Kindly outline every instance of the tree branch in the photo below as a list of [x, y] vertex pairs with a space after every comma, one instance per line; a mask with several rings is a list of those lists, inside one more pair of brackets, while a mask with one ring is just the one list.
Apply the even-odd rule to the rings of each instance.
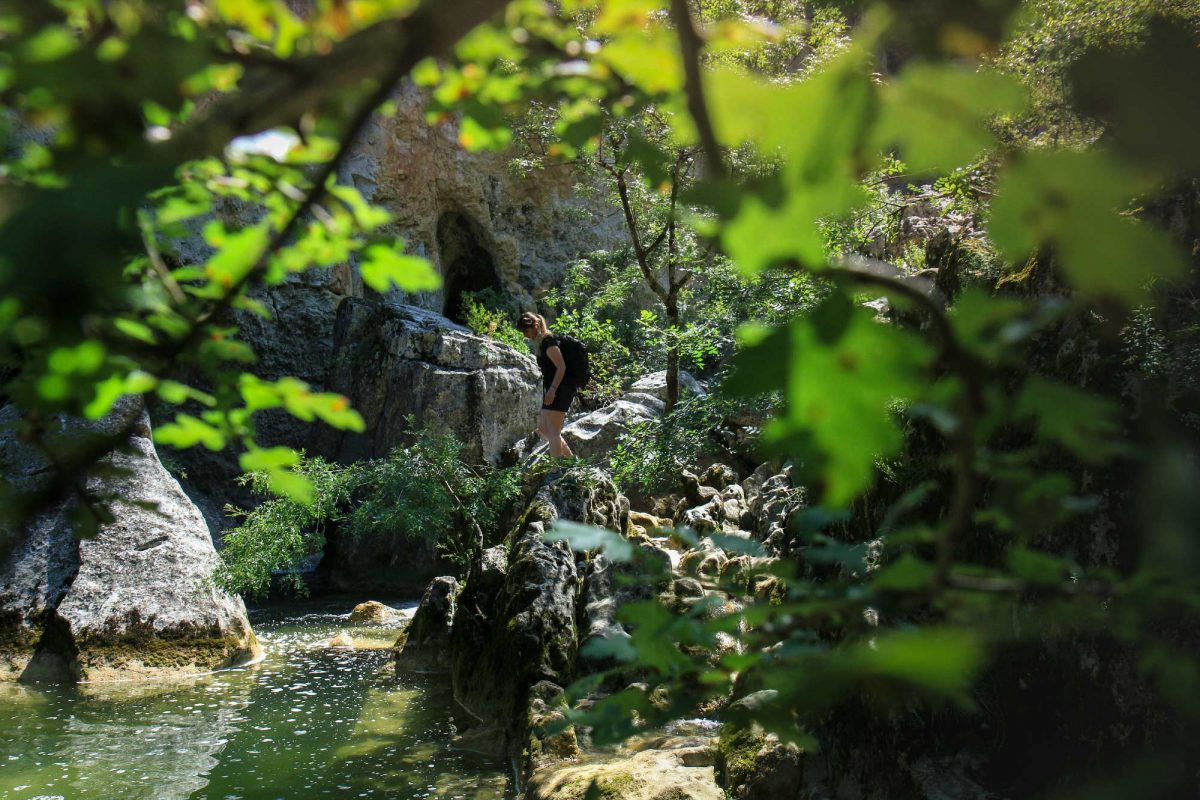
[[938, 585], [945, 586], [949, 580], [956, 545], [968, 523], [979, 491], [979, 479], [975, 463], [975, 426], [983, 408], [982, 368], [977, 358], [959, 344], [945, 311], [945, 300], [928, 280], [903, 275], [898, 268], [885, 262], [856, 255], [844, 258], [835, 266], [834, 274], [844, 276], [862, 284], [873, 285], [912, 301], [926, 313], [938, 339], [942, 359], [963, 383], [963, 396], [959, 406], [958, 425], [950, 438], [953, 452], [955, 487], [952, 504], [942, 524], [937, 546], [936, 572]]
[[667, 289], [663, 288], [650, 267], [648, 254], [642, 244], [635, 217], [634, 217], [626, 183], [624, 170], [612, 170], [616, 177], [619, 196], [622, 208], [633, 246], [636, 260], [645, 280], [658, 298], [666, 305], [668, 301]]
[[703, 89], [700, 55], [702, 44], [686, 0], [671, 0], [670, 14], [678, 33], [685, 76], [684, 86], [687, 97], [688, 110], [695, 123], [705, 158], [705, 162], [713, 178], [725, 175], [725, 167]]

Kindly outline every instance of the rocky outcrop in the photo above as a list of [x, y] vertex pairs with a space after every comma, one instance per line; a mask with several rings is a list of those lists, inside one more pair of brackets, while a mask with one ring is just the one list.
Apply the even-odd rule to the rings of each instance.
[[468, 152], [459, 144], [459, 131], [452, 120], [432, 126], [425, 121], [423, 93], [407, 84], [395, 95], [396, 114], [371, 123], [338, 176], [343, 182], [356, 186], [365, 197], [393, 214], [395, 230], [405, 236], [411, 250], [431, 258], [447, 280], [442, 289], [412, 299], [422, 306], [442, 313], [457, 286], [467, 288], [473, 282], [491, 282], [521, 305], [531, 306], [545, 287], [555, 284], [567, 264], [593, 249], [609, 249], [625, 241], [624, 221], [596, 193], [576, 192], [581, 176], [561, 166], [524, 174], [513, 169], [512, 153]]
[[[210, 670], [251, 660], [258, 648], [241, 600], [217, 589], [212, 580], [219, 561], [202, 515], [160, 463], [150, 438], [149, 420], [140, 407], [125, 403], [100, 423], [61, 421], [63, 435], [78, 438], [119, 431], [130, 418], [136, 419], [133, 434], [125, 446], [102, 459], [85, 485], [89, 494], [105, 500], [111, 519], [100, 524], [96, 536], [78, 541], [72, 519], [78, 508], [72, 499], [44, 513], [16, 535], [16, 546], [0, 568], [0, 679], [63, 679], [89, 681], [166, 676]], [[11, 431], [0, 436], [0, 461], [23, 489], [33, 487], [48, 470], [40, 454], [16, 440]], [[15, 408], [0, 410], [0, 426], [15, 419]]]
[[348, 299], [338, 309], [333, 366], [328, 383], [329, 389], [345, 394], [367, 423], [363, 434], [324, 429], [318, 436], [318, 450], [340, 460], [383, 456], [403, 441], [414, 425], [434, 424], [453, 431], [464, 444], [465, 459], [497, 461], [504, 449], [536, 427], [541, 378], [532, 358], [492, 339], [478, 336], [438, 315], [411, 306]]
[[[423, 92], [407, 83], [394, 95], [395, 113], [371, 121], [338, 171], [338, 179], [390, 213], [392, 220], [381, 232], [404, 237], [406, 251], [430, 258], [445, 282], [440, 290], [413, 294], [395, 291], [385, 299], [457, 318], [462, 292], [491, 288], [520, 307], [533, 308], [548, 286], [556, 285], [566, 266], [588, 252], [613, 248], [627, 239], [620, 215], [613, 215], [602, 193], [576, 191], [581, 177], [563, 166], [522, 174], [511, 169], [512, 153], [469, 152], [460, 145], [454, 121], [431, 125], [425, 120]], [[229, 320], [258, 355], [254, 373], [268, 379], [296, 375], [320, 392], [345, 384], [345, 339], [338, 341], [335, 325], [342, 302], [379, 297], [365, 288], [354, 262], [296, 274], [256, 295], [270, 315], [266, 319], [250, 312], [236, 312]], [[448, 371], [474, 372], [474, 366], [434, 360], [424, 377], [432, 383], [403, 387], [396, 397], [428, 393], [428, 405], [369, 415], [367, 433], [348, 443], [319, 423], [305, 423], [276, 410], [256, 415], [259, 439], [265, 445], [283, 444], [334, 457], [342, 445], [356, 454], [389, 447], [406, 413], [421, 415], [472, 382], [443, 382]], [[194, 448], [172, 457], [172, 467], [216, 531], [234, 523], [221, 512], [226, 502], [248, 508], [254, 498], [232, 484], [239, 471], [236, 456]], [[512, 424], [519, 434], [497, 445], [496, 436], [508, 436], [506, 413], [493, 414], [503, 429], [480, 432], [474, 422], [457, 431], [469, 441], [468, 451], [489, 458], [534, 426], [527, 411], [537, 412], [536, 394]], [[195, 225], [195, 235], [174, 243], [175, 255], [182, 264], [201, 264], [213, 253]], [[232, 227], [252, 222], [258, 212], [242, 203], [223, 202], [217, 214]], [[360, 360], [351, 370], [368, 365]]]
[[460, 590], [459, 582], [453, 576], [443, 576], [434, 579], [427, 588], [409, 627], [405, 639], [396, 656], [396, 666], [399, 671], [426, 672], [445, 672], [449, 665], [449, 652], [451, 624], [455, 614], [455, 602]]
[[728, 723], [722, 727], [715, 762], [717, 780], [730, 796], [739, 800], [793, 800], [803, 796], [806, 754], [793, 745], [781, 743], [778, 738], [753, 727], [736, 727]]
[[[491, 548], [472, 564], [465, 588], [459, 598], [453, 624], [450, 651], [452, 685], [457, 702], [502, 741], [512, 756], [529, 753], [531, 720], [545, 716], [533, 706], [539, 696], [543, 705], [555, 686], [561, 689], [576, 677], [576, 659], [581, 636], [577, 626], [581, 602], [581, 575], [576, 556], [564, 542], [550, 543], [542, 538], [549, 525], [559, 519], [595, 524], [623, 533], [628, 528], [628, 504], [604, 472], [583, 467], [550, 476], [536, 493], [504, 549]], [[541, 684], [537, 697], [530, 692]]]

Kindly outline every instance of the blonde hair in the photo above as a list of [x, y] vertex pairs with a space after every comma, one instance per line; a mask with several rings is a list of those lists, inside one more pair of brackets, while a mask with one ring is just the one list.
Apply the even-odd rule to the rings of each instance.
[[544, 337], [549, 331], [545, 318], [541, 315], [531, 312], [523, 312], [519, 318], [516, 326], [519, 330], [523, 330], [532, 326], [536, 332], [536, 338]]

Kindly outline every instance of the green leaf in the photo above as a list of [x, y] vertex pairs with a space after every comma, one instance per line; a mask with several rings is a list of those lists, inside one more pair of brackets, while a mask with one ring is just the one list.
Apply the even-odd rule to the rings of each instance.
[[1195, 80], [1200, 71], [1200, 52], [1193, 36], [1163, 20], [1158, 20], [1146, 42], [1136, 49], [1111, 52], [1090, 52], [1079, 59], [1070, 71], [1074, 100], [1082, 112], [1102, 119], [1106, 124], [1108, 136], [1118, 151], [1143, 163], [1152, 165], [1169, 175], [1200, 169], [1200, 149], [1196, 141], [1196, 131], [1200, 129], [1200, 81]]
[[205, 237], [217, 250], [216, 254], [206, 263], [205, 270], [207, 277], [223, 290], [227, 290], [246, 276], [255, 265], [268, 244], [269, 232], [265, 222], [232, 232], [227, 232], [219, 222], [206, 226]]
[[1046, 585], [1061, 584], [1067, 576], [1067, 565], [1061, 558], [1045, 553], [1021, 547], [1011, 547], [1007, 554], [1007, 560], [1010, 570], [1019, 577], [1032, 583]]
[[971, 162], [995, 142], [986, 124], [995, 115], [1018, 112], [1024, 104], [1024, 92], [1015, 79], [994, 72], [977, 70], [960, 64], [915, 63], [905, 68], [898, 78], [883, 89], [881, 114], [873, 136], [880, 147], [898, 145], [905, 165], [918, 173], [933, 170], [948, 171]]
[[983, 648], [975, 635], [967, 630], [933, 627], [908, 630], [882, 635], [854, 650], [849, 660], [849, 666], [864, 673], [897, 680], [955, 700], [969, 706], [968, 690], [983, 661]]
[[365, 283], [379, 293], [386, 293], [394, 286], [408, 292], [433, 291], [441, 286], [441, 278], [433, 268], [429, 260], [418, 256], [403, 254], [387, 244], [377, 244], [366, 248], [361, 266], [361, 273]]
[[1161, 231], [1119, 213], [1146, 184], [1145, 177], [1129, 171], [1100, 150], [1081, 152], [1034, 152], [1028, 154], [1000, 178], [991, 212], [990, 233], [998, 246], [1013, 264], [1022, 264], [1042, 246], [1053, 245], [1064, 275], [1079, 291], [1131, 304], [1143, 299], [1153, 279], [1179, 276], [1187, 270], [1186, 259]]
[[[854, 305], [848, 312], [830, 307], [849, 303], [845, 296], [836, 292], [819, 305], [817, 312], [787, 326], [791, 358], [762, 366], [784, 376], [784, 410], [764, 428], [765, 439], [793, 449], [819, 471], [823, 486], [823, 502], [837, 506], [848, 502], [871, 482], [876, 458], [898, 452], [902, 439], [890, 409], [897, 400], [913, 400], [925, 388], [925, 371], [933, 356], [928, 343], [905, 330], [876, 322], [872, 312]], [[831, 340], [830, 320], [841, 320], [842, 332]]]
[[544, 535], [544, 539], [549, 542], [566, 541], [576, 551], [586, 551], [599, 550], [613, 562], [629, 562], [633, 555], [633, 546], [627, 539], [612, 531], [596, 526], [583, 524], [566, 520], [556, 520]]
[[177, 413], [174, 422], [159, 426], [154, 431], [154, 441], [183, 449], [199, 444], [204, 445], [207, 449], [215, 451], [223, 448], [226, 442], [225, 435], [215, 427], [190, 415]]
[[932, 565], [911, 553], [905, 553], [897, 561], [882, 568], [876, 573], [871, 582], [872, 588], [882, 591], [906, 592], [919, 590], [929, 585], [934, 579], [936, 571]]
[[131, 338], [153, 346], [157, 344], [157, 339], [152, 330], [146, 325], [136, 320], [120, 317], [113, 319], [114, 327], [122, 333]]
[[239, 464], [243, 472], [268, 472], [293, 467], [300, 462], [300, 456], [296, 451], [287, 447], [278, 446], [270, 448], [253, 448], [242, 454], [239, 458]]
[[1083, 460], [1090, 463], [1103, 463], [1122, 451], [1123, 447], [1120, 439], [1119, 410], [1115, 402], [1107, 398], [1038, 376], [1029, 379], [1017, 400], [1016, 409], [1017, 415], [1033, 415], [1040, 436], [1057, 442], [1070, 450]]

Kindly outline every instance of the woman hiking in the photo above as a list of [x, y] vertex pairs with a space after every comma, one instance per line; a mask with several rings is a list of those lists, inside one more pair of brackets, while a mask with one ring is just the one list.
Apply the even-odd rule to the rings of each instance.
[[542, 373], [544, 394], [538, 421], [538, 434], [548, 443], [551, 456], [574, 457], [561, 433], [566, 414], [578, 390], [586, 384], [588, 378], [587, 355], [583, 345], [573, 338], [551, 334], [543, 316], [530, 312], [523, 312], [515, 326], [533, 345], [538, 365]]

